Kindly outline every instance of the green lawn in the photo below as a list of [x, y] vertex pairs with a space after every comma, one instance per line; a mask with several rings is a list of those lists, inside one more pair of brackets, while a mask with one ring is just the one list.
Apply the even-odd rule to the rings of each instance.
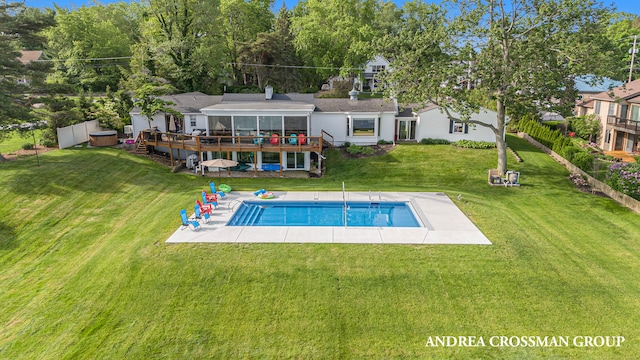
[[[227, 182], [237, 190], [340, 190], [343, 180], [350, 191], [445, 191], [493, 243], [489, 246], [438, 245], [426, 246], [323, 244], [198, 244], [164, 245], [164, 241], [179, 226], [178, 210], [194, 203], [209, 178], [173, 173], [159, 165], [117, 149], [105, 148], [56, 150], [41, 155], [39, 169], [33, 157], [0, 164], [0, 359], [74, 358], [183, 359], [287, 358], [310, 359], [390, 358], [635, 359], [640, 352], [640, 216], [610, 200], [577, 191], [572, 186], [563, 167], [523, 141], [509, 135], [508, 143], [525, 161], [518, 164], [510, 157], [510, 168], [521, 172], [521, 188], [487, 187], [486, 170], [495, 166], [496, 150], [468, 150], [445, 146], [404, 145], [381, 157], [344, 161], [337, 152], [328, 152], [326, 177], [319, 179], [232, 179]], [[424, 347], [429, 336], [495, 336], [625, 336], [622, 347]]]
[[[22, 134], [16, 131], [12, 131], [7, 134], [7, 138], [0, 142], [0, 154], [4, 154], [14, 152], [21, 149], [24, 144], [33, 144], [33, 134], [29, 131]], [[39, 129], [35, 131], [36, 142], [40, 140], [42, 132], [43, 131]]]

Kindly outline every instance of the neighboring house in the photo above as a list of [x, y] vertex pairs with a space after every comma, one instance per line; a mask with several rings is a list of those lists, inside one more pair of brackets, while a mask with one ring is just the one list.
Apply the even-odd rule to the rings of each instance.
[[363, 76], [363, 80], [360, 85], [360, 91], [366, 90], [369, 91], [374, 91], [379, 85], [379, 81], [377, 78], [378, 74], [387, 70], [390, 70], [390, 62], [382, 56], [377, 56], [372, 60], [368, 61], [365, 65]]
[[638, 151], [638, 136], [640, 133], [640, 79], [622, 85], [607, 91], [604, 91], [594, 95], [587, 101], [580, 102], [577, 106], [577, 115], [584, 115], [595, 114], [601, 122], [601, 131], [599, 139], [599, 146], [606, 151], [619, 151], [634, 152]]
[[[423, 138], [435, 138], [453, 141], [464, 139], [496, 142], [492, 131], [483, 127], [451, 122], [436, 106], [419, 109], [414, 113], [404, 111], [398, 114], [397, 105], [380, 99], [357, 99], [357, 91], [352, 91], [349, 99], [329, 98], [316, 98], [314, 94], [272, 94], [269, 89], [266, 94], [226, 94], [219, 96], [210, 96], [199, 93], [189, 93], [161, 97], [176, 104], [173, 108], [181, 113], [182, 117], [163, 114], [156, 114], [150, 124], [137, 108], [131, 111], [134, 137], [143, 130], [154, 128], [161, 132], [181, 133], [199, 136], [204, 140], [218, 144], [218, 152], [204, 146], [200, 148], [203, 158], [229, 157], [235, 160], [255, 164], [255, 169], [264, 169], [265, 164], [277, 165], [282, 170], [310, 170], [313, 161], [320, 161], [321, 156], [315, 153], [321, 149], [320, 139], [337, 146], [347, 143], [358, 145], [373, 145], [381, 141], [418, 141]], [[473, 118], [495, 124], [495, 112], [485, 111]], [[302, 146], [289, 146], [292, 134], [310, 139]], [[157, 147], [159, 151], [171, 152], [173, 156], [185, 159], [189, 153], [181, 151], [179, 157], [175, 148]], [[275, 133], [279, 136], [274, 146], [265, 146]]]
[[[17, 59], [24, 65], [28, 65], [29, 63], [43, 59], [43, 51], [37, 50], [20, 50], [21, 56]], [[17, 79], [18, 84], [22, 84], [27, 85], [29, 84], [29, 80], [26, 76], [22, 76]]]
[[574, 112], [576, 116], [581, 116], [586, 114], [588, 108], [593, 108], [593, 97], [601, 93], [623, 85], [623, 82], [614, 80], [607, 78], [597, 79], [592, 74], [575, 78], [574, 83], [578, 94], [576, 110]]

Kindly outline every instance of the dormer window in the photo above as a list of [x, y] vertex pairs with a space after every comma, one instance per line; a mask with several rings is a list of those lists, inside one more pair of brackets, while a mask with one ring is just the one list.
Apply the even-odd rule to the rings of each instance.
[[373, 73], [384, 72], [385, 70], [385, 65], [372, 65], [372, 71]]

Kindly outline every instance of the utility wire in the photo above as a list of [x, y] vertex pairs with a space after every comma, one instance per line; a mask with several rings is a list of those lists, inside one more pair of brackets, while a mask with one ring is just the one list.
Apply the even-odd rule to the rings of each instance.
[[[353, 68], [331, 67], [310, 66], [298, 65], [284, 65], [272, 64], [274, 65], [264, 64], [240, 63], [233, 62], [227, 64], [232, 65], [246, 66], [263, 67], [289, 68], [310, 69], [335, 70], [365, 70], [362, 68]], [[36, 62], [55, 62], [78, 61], [91, 61], [112, 60], [116, 60], [129, 59], [134, 58], [131, 56], [126, 56], [122, 57], [114, 57], [92, 58], [85, 58], [63, 59], [46, 59], [36, 60]]]

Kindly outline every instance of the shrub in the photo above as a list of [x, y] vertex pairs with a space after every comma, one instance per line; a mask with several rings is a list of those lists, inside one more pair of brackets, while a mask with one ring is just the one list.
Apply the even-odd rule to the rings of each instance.
[[389, 144], [393, 144], [393, 141], [379, 140], [377, 143], [377, 144], [382, 145]]
[[559, 154], [567, 160], [567, 161], [572, 162], [573, 158], [576, 153], [581, 151], [581, 149], [575, 146], [570, 145], [562, 149], [562, 152]]
[[374, 152], [372, 148], [370, 147], [360, 146], [356, 145], [352, 145], [348, 147], [347, 148], [347, 152], [352, 155], [362, 154], [365, 155], [370, 155]]
[[606, 183], [610, 185], [614, 189], [623, 193], [635, 199], [640, 200], [640, 164], [636, 163], [632, 164], [626, 163], [615, 163], [610, 166], [606, 176]]
[[584, 151], [580, 151], [576, 153], [575, 153], [571, 162], [576, 166], [586, 172], [589, 172], [593, 170], [593, 163], [594, 159], [593, 155], [590, 154]]
[[447, 145], [451, 143], [450, 141], [443, 139], [436, 139], [428, 138], [424, 138], [420, 140], [421, 145], [422, 144], [433, 145]]
[[22, 145], [22, 149], [25, 150], [33, 150], [34, 148], [34, 144], [32, 143], [25, 143]]
[[480, 141], [464, 140], [460, 140], [456, 142], [453, 145], [464, 148], [477, 149], [486, 149], [495, 148], [495, 144], [491, 142]]

